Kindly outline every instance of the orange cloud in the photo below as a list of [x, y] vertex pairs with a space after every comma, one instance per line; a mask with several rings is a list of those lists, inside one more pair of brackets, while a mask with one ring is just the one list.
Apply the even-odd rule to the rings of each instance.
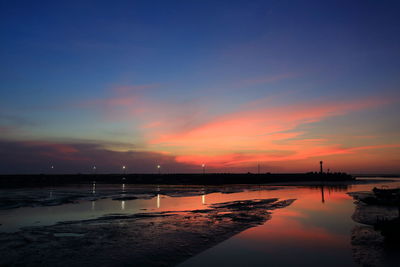
[[385, 103], [385, 100], [377, 99], [365, 99], [363, 100], [337, 103], [333, 102], [324, 104], [318, 103], [305, 103], [296, 105], [280, 107], [269, 107], [232, 113], [227, 115], [221, 116], [199, 126], [175, 133], [169, 134], [161, 131], [155, 132], [150, 131], [149, 136], [159, 136], [149, 141], [152, 148], [170, 151], [177, 155], [177, 161], [194, 164], [199, 164], [206, 162], [211, 166], [234, 165], [258, 161], [272, 161], [295, 160], [318, 156], [350, 153], [363, 148], [344, 148], [337, 144], [330, 144], [326, 139], [301, 139], [302, 132], [296, 131], [296, 127], [303, 124], [317, 122], [332, 116], [342, 115], [354, 111], [369, 108]]
[[[327, 135], [307, 138], [309, 132], [298, 127], [303, 125], [318, 122], [330, 117], [345, 115], [355, 111], [369, 109], [389, 103], [388, 99], [378, 98], [369, 98], [354, 100], [338, 101], [311, 101], [288, 105], [278, 105], [284, 97], [281, 93], [268, 98], [244, 103], [240, 106], [240, 111], [216, 115], [224, 110], [212, 106], [212, 102], [200, 101], [195, 99], [184, 101], [161, 101], [153, 98], [149, 99], [137, 91], [154, 87], [151, 85], [128, 87], [119, 87], [113, 90], [114, 97], [85, 102], [86, 107], [95, 107], [100, 109], [107, 121], [126, 121], [127, 125], [137, 136], [139, 134], [144, 145], [142, 150], [167, 153], [174, 156], [178, 163], [201, 165], [205, 163], [210, 167], [220, 168], [224, 166], [237, 167], [244, 167], [259, 162], [299, 161], [317, 157], [322, 157], [334, 155], [347, 155], [356, 154], [363, 150], [394, 147], [392, 145], [374, 146], [368, 145], [353, 147], [345, 146], [339, 143], [337, 136]], [[274, 77], [262, 77], [258, 79], [242, 81], [245, 84], [271, 82], [292, 77], [292, 73]]]

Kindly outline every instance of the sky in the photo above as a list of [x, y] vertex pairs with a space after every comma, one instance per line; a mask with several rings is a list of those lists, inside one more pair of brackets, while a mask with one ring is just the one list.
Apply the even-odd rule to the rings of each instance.
[[356, 173], [400, 173], [400, 1], [394, 1], [199, 1], [12, 1], [0, 0], [0, 173], [91, 173], [94, 165], [99, 173], [119, 173], [125, 164], [128, 172], [153, 173], [160, 164], [162, 172], [201, 172], [204, 163], [208, 172], [256, 172], [259, 163], [263, 172], [294, 172], [317, 171], [321, 159], [326, 169]]

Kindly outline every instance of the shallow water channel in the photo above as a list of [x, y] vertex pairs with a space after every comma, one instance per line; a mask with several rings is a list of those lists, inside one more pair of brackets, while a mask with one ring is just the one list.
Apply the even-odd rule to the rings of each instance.
[[[0, 190], [0, 194], [9, 198], [16, 196], [22, 199], [27, 195], [34, 196], [35, 204], [26, 203], [20, 207], [0, 210], [0, 232], [17, 232], [21, 227], [51, 225], [57, 222], [92, 219], [111, 214], [128, 214], [167, 211], [182, 211], [204, 209], [210, 204], [242, 200], [276, 198], [283, 199], [297, 199], [290, 206], [272, 211], [272, 218], [262, 225], [248, 229], [184, 261], [178, 266], [280, 266], [285, 265], [296, 266], [315, 265], [336, 266], [356, 266], [352, 256], [351, 231], [356, 224], [351, 217], [355, 208], [353, 198], [346, 193], [370, 190], [374, 187], [400, 187], [400, 180], [342, 185], [294, 185], [252, 186], [240, 185], [224, 187], [162, 186], [153, 185], [139, 186], [122, 184], [118, 185], [97, 184], [55, 187]], [[67, 195], [79, 195], [75, 200], [72, 196], [74, 203], [55, 204], [50, 201]]]

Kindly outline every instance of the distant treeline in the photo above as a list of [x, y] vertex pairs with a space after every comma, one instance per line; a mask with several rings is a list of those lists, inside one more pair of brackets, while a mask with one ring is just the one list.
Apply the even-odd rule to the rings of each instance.
[[272, 182], [287, 182], [318, 181], [345, 181], [354, 180], [354, 177], [345, 173], [318, 173], [300, 173], [280, 174], [264, 173], [260, 174], [246, 173], [216, 173], [194, 174], [49, 174], [27, 175], [0, 175], [0, 187], [42, 186], [52, 185], [69, 184], [92, 183], [92, 182], [113, 184], [117, 183], [136, 184], [153, 184], [198, 185], [211, 185], [234, 184], [262, 184]]

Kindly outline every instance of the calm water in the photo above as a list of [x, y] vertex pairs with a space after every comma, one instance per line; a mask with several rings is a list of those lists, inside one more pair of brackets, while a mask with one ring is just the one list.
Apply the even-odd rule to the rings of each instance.
[[[185, 196], [185, 189], [180, 193], [175, 193], [174, 197], [162, 195], [163, 189], [155, 186], [147, 188], [156, 195], [150, 199], [143, 199], [120, 201], [108, 199], [102, 199], [94, 201], [81, 201], [76, 204], [67, 204], [49, 207], [32, 207], [7, 210], [0, 211], [0, 231], [7, 232], [17, 231], [21, 227], [35, 225], [49, 225], [60, 221], [96, 218], [103, 215], [113, 213], [124, 213], [129, 214], [141, 212], [171, 211], [201, 209], [206, 208], [208, 204], [239, 200], [264, 198], [297, 199], [292, 205], [286, 208], [273, 211], [272, 218], [263, 225], [249, 229], [185, 261], [179, 266], [209, 266], [213, 265], [234, 266], [262, 266], [299, 265], [354, 266], [351, 250], [350, 235], [352, 229], [356, 224], [351, 218], [355, 207], [352, 199], [346, 192], [370, 190], [375, 186], [380, 187], [386, 186], [391, 187], [400, 186], [400, 181], [371, 184], [362, 184], [338, 187], [317, 187], [299, 186], [281, 187], [277, 186], [253, 187], [245, 189], [241, 192], [231, 193], [214, 193], [191, 196]], [[49, 199], [61, 191], [90, 192], [94, 194], [100, 194], [112, 191], [129, 191], [134, 186], [128, 185], [115, 186], [105, 185], [97, 185], [93, 193], [93, 186], [87, 186], [76, 188], [59, 188], [37, 189], [47, 192]]]

